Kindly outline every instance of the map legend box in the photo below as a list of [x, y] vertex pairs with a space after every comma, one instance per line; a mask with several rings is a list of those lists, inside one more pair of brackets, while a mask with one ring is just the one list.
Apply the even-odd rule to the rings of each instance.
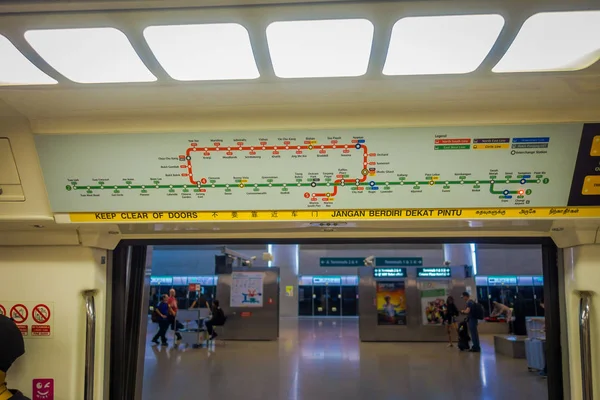
[[510, 147], [511, 146], [507, 143], [495, 143], [493, 144], [474, 144], [473, 146], [473, 150], [490, 150], [509, 149]]
[[434, 146], [434, 150], [469, 150], [471, 146], [467, 144], [462, 144], [460, 145], [436, 145]]

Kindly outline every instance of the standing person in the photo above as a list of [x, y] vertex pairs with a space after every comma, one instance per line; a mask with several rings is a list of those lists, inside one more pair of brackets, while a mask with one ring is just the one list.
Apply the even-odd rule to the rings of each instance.
[[175, 298], [176, 293], [175, 289], [170, 289], [169, 294], [168, 302], [169, 308], [169, 313], [168, 317], [171, 328], [175, 333], [176, 337], [176, 341], [180, 341], [182, 338], [181, 334], [177, 331], [180, 329], [180, 324], [176, 318], [178, 310], [178, 304], [176, 296]]
[[[190, 308], [192, 309], [197, 308], [206, 308], [210, 310], [210, 307], [208, 302], [204, 296], [202, 292], [202, 287], [200, 287], [199, 290], [199, 296], [192, 304]], [[201, 319], [197, 321], [198, 327], [198, 329], [203, 330], [205, 329], [204, 323], [207, 319]]]
[[467, 322], [472, 342], [472, 346], [469, 352], [480, 353], [481, 351], [478, 330], [478, 321], [475, 308], [476, 306], [474, 301], [470, 298], [470, 294], [467, 292], [463, 292], [462, 297], [466, 303], [466, 307], [461, 313], [467, 315]]
[[0, 400], [30, 400], [17, 390], [9, 390], [6, 383], [6, 375], [12, 364], [25, 353], [24, 342], [22, 334], [14, 322], [9, 318], [0, 314]]
[[459, 311], [456, 305], [452, 296], [449, 296], [443, 309], [443, 323], [446, 327], [447, 332], [449, 341], [448, 347], [453, 347], [452, 336], [452, 331], [457, 331], [457, 327], [456, 318], [459, 314]]
[[192, 304], [190, 308], [208, 308], [210, 309], [208, 302], [205, 297], [202, 291], [202, 287], [200, 287], [199, 292], [199, 296]]
[[166, 334], [169, 328], [170, 324], [168, 316], [170, 308], [168, 302], [168, 295], [162, 295], [161, 303], [155, 308], [155, 311], [158, 315], [158, 324], [159, 328], [158, 331], [152, 340], [153, 343], [158, 344], [158, 339], [161, 338], [161, 344], [164, 346], [168, 345]]
[[217, 335], [213, 328], [215, 326], [222, 326], [225, 322], [225, 316], [223, 310], [220, 308], [218, 300], [214, 300], [211, 313], [211, 318], [205, 321], [206, 330], [210, 336], [210, 340], [213, 340]]

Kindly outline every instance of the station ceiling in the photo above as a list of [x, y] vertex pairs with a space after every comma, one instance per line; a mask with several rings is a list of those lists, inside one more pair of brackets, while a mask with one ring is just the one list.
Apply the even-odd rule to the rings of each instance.
[[[0, 6], [0, 33], [14, 41], [22, 52], [43, 69], [49, 69], [23, 38], [23, 33], [31, 28], [114, 26], [127, 34], [142, 59], [159, 79], [155, 83], [81, 85], [62, 78], [56, 86], [0, 87], [0, 117], [27, 117], [35, 133], [84, 133], [198, 131], [249, 129], [285, 129], [393, 126], [454, 125], [594, 121], [600, 120], [600, 62], [580, 71], [539, 73], [495, 74], [491, 70], [506, 51], [524, 21], [533, 14], [544, 11], [600, 9], [596, 0], [546, 1], [499, 0], [491, 1], [458, 0], [400, 1], [391, 2], [250, 0], [240, 1], [160, 1], [103, 1], [3, 2]], [[445, 15], [462, 13], [499, 13], [506, 19], [505, 29], [479, 69], [471, 73], [460, 75], [412, 76], [384, 76], [381, 72], [387, 47], [385, 41], [395, 21], [404, 16], [417, 15]], [[268, 48], [263, 32], [269, 22], [275, 20], [368, 17], [377, 28], [370, 68], [365, 76], [351, 78], [280, 79], [275, 76], [270, 65]], [[177, 82], [162, 71], [149, 48], [139, 45], [143, 28], [154, 23], [206, 23], [223, 21], [243, 23], [252, 35], [263, 37], [253, 48], [262, 77], [251, 81]]]

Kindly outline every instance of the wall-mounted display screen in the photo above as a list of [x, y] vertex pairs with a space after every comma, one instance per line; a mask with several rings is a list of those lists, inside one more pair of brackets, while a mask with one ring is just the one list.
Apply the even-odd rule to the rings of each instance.
[[430, 267], [426, 268], [417, 268], [417, 277], [422, 278], [446, 278], [451, 277], [451, 269], [446, 267]]
[[374, 268], [373, 271], [373, 276], [376, 278], [403, 278], [407, 276], [406, 268]]

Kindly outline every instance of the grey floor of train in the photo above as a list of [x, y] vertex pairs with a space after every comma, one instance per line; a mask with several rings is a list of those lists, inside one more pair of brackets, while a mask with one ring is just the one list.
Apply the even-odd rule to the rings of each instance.
[[528, 372], [526, 361], [495, 354], [492, 335], [482, 335], [482, 354], [462, 353], [455, 348], [448, 348], [446, 343], [360, 343], [358, 336], [358, 319], [281, 319], [280, 338], [277, 342], [249, 342], [229, 341], [224, 345], [218, 342], [205, 348], [195, 349], [185, 344], [173, 346], [173, 332], [169, 331], [170, 347], [154, 346], [150, 341], [157, 327], [149, 324], [144, 369], [143, 400], [185, 399], [260, 400], [299, 400], [370, 399], [384, 400], [417, 399], [469, 400], [482, 399], [547, 399], [547, 382], [534, 373]]

